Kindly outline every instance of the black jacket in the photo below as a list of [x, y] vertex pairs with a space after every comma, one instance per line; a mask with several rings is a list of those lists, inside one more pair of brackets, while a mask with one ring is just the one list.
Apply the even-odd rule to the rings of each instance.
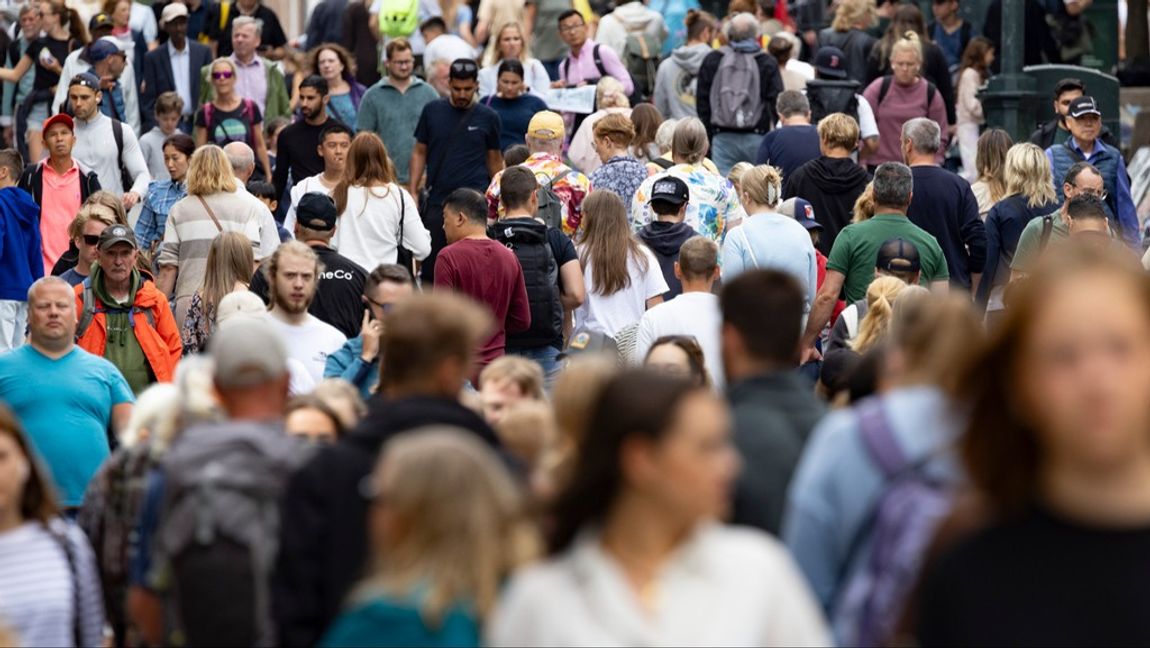
[[[946, 107], [948, 124], [956, 124], [956, 112], [954, 87], [948, 64], [945, 55], [937, 45], [931, 42], [924, 42], [922, 46], [923, 54], [923, 62], [921, 70], [922, 77], [935, 85], [942, 97]], [[889, 58], [884, 59], [882, 55], [882, 40], [875, 42], [867, 61], [868, 73], [868, 84], [875, 79], [892, 73]], [[878, 107], [872, 107], [877, 111]]]
[[[1059, 119], [1054, 119], [1045, 123], [1034, 131], [1030, 136], [1028, 141], [1037, 145], [1044, 150], [1053, 146], [1059, 123]], [[1111, 131], [1107, 127], [1103, 126], [1099, 139], [1109, 145], [1121, 150], [1120, 143]], [[1060, 178], [1057, 182], [1061, 182]]]
[[817, 248], [828, 256], [838, 233], [852, 221], [854, 203], [865, 188], [869, 180], [865, 170], [850, 158], [831, 158], [823, 156], [804, 164], [784, 181], [783, 198], [801, 197], [811, 202], [816, 220], [824, 227]]
[[[43, 174], [43, 165], [49, 163], [48, 158], [39, 162], [27, 165], [22, 173], [17, 186], [29, 192], [37, 204], [41, 204], [42, 200]], [[96, 172], [85, 172], [81, 166], [79, 170], [81, 195], [81, 203], [85, 202], [91, 194], [102, 190]]]
[[747, 132], [766, 133], [777, 120], [775, 106], [777, 97], [784, 89], [777, 62], [771, 55], [761, 52], [754, 55], [759, 68], [760, 78], [760, 92], [763, 104], [763, 114], [755, 128], [747, 131], [718, 128], [711, 124], [712, 111], [710, 101], [710, 94], [716, 73], [724, 54], [723, 50], [716, 50], [707, 55], [700, 67], [697, 77], [696, 106], [699, 119], [703, 122], [712, 138], [716, 132]]
[[638, 234], [638, 238], [654, 253], [659, 262], [661, 271], [669, 289], [663, 296], [665, 301], [673, 298], [682, 293], [682, 286], [680, 280], [675, 276], [674, 265], [679, 257], [679, 252], [683, 243], [697, 234], [694, 229], [685, 223], [674, 223], [658, 221], [652, 221], [642, 228]]
[[357, 429], [333, 446], [324, 449], [294, 475], [287, 488], [282, 506], [280, 547], [272, 580], [273, 612], [282, 646], [314, 646], [340, 611], [350, 590], [362, 576], [368, 555], [367, 517], [369, 502], [359, 489], [364, 478], [371, 474], [381, 447], [398, 433], [430, 425], [447, 425], [470, 431], [492, 446], [499, 445], [494, 432], [478, 415], [453, 400], [435, 397], [411, 397], [388, 401], [377, 395], [370, 402], [370, 411]]
[[[143, 81], [140, 96], [140, 110], [144, 133], [156, 125], [154, 110], [157, 97], [164, 92], [177, 91], [168, 47], [166, 43], [145, 54], [143, 65]], [[187, 44], [189, 60], [189, 89], [192, 100], [197, 102], [201, 89], [201, 69], [211, 63], [211, 52], [208, 47], [189, 38]], [[198, 106], [185, 106], [185, 110], [190, 114], [194, 113]]]

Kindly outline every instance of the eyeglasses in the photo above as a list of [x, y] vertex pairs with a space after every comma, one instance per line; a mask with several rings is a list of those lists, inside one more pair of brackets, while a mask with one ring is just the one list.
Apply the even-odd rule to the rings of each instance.
[[364, 295], [363, 299], [368, 303], [380, 309], [385, 313], [389, 312], [393, 304], [387, 303], [378, 302]]
[[234, 75], [234, 72], [230, 71], [221, 71], [217, 72], [213, 72], [212, 75], [213, 80], [231, 79]]
[[82, 239], [85, 245], [92, 246], [96, 246], [99, 242], [99, 235], [82, 235]]
[[560, 25], [559, 30], [561, 32], [573, 32], [585, 27], [587, 25], [583, 22], [578, 23], [572, 23], [565, 25]]
[[396, 66], [409, 66], [414, 65], [414, 59], [392, 59], [389, 64]]

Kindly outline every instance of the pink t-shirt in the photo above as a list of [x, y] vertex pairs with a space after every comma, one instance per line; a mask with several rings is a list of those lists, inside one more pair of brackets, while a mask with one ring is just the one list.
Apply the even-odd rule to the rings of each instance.
[[74, 161], [71, 168], [62, 175], [57, 173], [47, 161], [43, 162], [40, 229], [41, 227], [42, 249], [45, 272], [50, 273], [51, 269], [69, 247], [70, 239], [68, 230], [81, 205], [81, 187], [79, 170]]
[[903, 124], [913, 118], [927, 117], [939, 124], [941, 131], [941, 145], [937, 160], [938, 164], [943, 161], [948, 139], [946, 107], [941, 92], [936, 91], [928, 108], [927, 104], [928, 84], [922, 77], [912, 86], [902, 86], [893, 80], [880, 106], [878, 99], [884, 78], [880, 77], [872, 82], [862, 94], [873, 108], [879, 132], [879, 148], [875, 155], [866, 159], [867, 165], [878, 165], [890, 161], [904, 162], [900, 143]]

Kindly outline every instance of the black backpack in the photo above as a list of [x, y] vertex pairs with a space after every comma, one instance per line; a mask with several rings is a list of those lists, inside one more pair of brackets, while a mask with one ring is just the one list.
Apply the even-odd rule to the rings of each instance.
[[811, 109], [811, 123], [817, 125], [822, 118], [834, 113], [841, 113], [850, 116], [858, 122], [858, 92], [860, 85], [857, 81], [849, 80], [819, 80], [807, 81], [806, 95]]
[[[887, 95], [893, 83], [894, 75], [885, 75], [882, 80], [876, 105], [872, 107], [877, 116], [879, 108]], [[926, 104], [925, 111], [929, 114], [932, 103], [934, 98], [937, 93], [937, 88], [933, 82], [926, 80], [927, 84]]]
[[514, 252], [522, 268], [531, 314], [531, 324], [528, 330], [520, 333], [508, 333], [506, 344], [508, 348], [533, 348], [549, 345], [562, 335], [563, 308], [560, 299], [558, 283], [558, 265], [547, 238], [548, 226], [535, 220], [517, 218], [496, 222], [491, 228], [490, 234], [493, 239], [505, 245]]

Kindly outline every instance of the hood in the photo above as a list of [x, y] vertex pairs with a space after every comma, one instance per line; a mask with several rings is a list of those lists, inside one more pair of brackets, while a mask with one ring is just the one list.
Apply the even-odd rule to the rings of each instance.
[[649, 9], [641, 2], [633, 1], [622, 5], [616, 8], [613, 13], [615, 16], [623, 25], [628, 32], [633, 32], [646, 30], [651, 23], [657, 19], [661, 19], [661, 15]]
[[708, 44], [701, 43], [699, 44], [680, 47], [672, 51], [671, 58], [676, 64], [691, 75], [697, 75], [703, 61], [707, 55], [714, 51]]
[[[0, 205], [3, 209], [5, 218], [14, 218], [23, 225], [39, 227], [40, 208], [29, 193], [22, 189], [13, 186], [0, 190], [4, 197], [0, 201]], [[13, 205], [14, 209], [7, 207]]]
[[848, 158], [836, 158], [820, 157], [807, 167], [808, 176], [818, 187], [824, 193], [838, 195], [855, 191], [859, 185], [867, 182], [867, 172], [855, 162]]
[[659, 256], [675, 256], [684, 242], [688, 239], [696, 235], [695, 230], [685, 223], [673, 223], [654, 221], [644, 227], [639, 233], [639, 238]]

